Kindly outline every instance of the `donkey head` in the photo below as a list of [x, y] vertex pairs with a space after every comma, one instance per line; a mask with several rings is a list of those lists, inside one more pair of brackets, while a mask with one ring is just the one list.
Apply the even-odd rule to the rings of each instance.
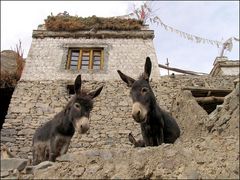
[[132, 116], [136, 122], [141, 123], [142, 123], [146, 122], [148, 113], [153, 109], [156, 102], [154, 94], [151, 88], [149, 83], [149, 79], [151, 72], [152, 65], [151, 61], [149, 57], [147, 57], [146, 60], [144, 69], [144, 73], [140, 76], [138, 80], [136, 80], [124, 74], [119, 70], [117, 71], [122, 80], [130, 87], [131, 87], [130, 94], [133, 101], [132, 112]]
[[93, 98], [97, 97], [100, 93], [102, 90], [103, 86], [100, 87], [96, 90], [88, 93], [81, 90], [81, 75], [78, 75], [76, 79], [75, 80], [74, 88], [75, 92], [75, 95], [74, 96], [68, 105], [68, 107], [66, 108], [68, 111], [68, 115], [73, 124], [75, 131], [79, 132], [81, 134], [85, 133], [88, 131], [89, 127], [89, 116], [91, 111], [93, 107]]

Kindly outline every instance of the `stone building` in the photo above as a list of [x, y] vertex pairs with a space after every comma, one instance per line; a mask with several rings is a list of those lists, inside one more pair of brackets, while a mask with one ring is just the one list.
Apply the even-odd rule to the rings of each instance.
[[50, 80], [71, 80], [75, 78], [78, 73], [82, 74], [85, 80], [102, 80], [119, 79], [117, 72], [118, 68], [122, 70], [126, 73], [133, 76], [138, 76], [142, 70], [147, 56], [151, 58], [153, 64], [152, 77], [156, 79], [160, 77], [156, 55], [153, 44], [154, 33], [153, 30], [149, 30], [143, 26], [142, 30], [134, 31], [106, 31], [108, 30], [93, 32], [86, 31], [70, 32], [54, 32], [41, 29], [34, 30], [32, 36], [33, 37], [30, 50], [29, 51], [26, 63], [26, 67], [21, 80], [35, 80], [39, 81]]
[[230, 75], [239, 75], [239, 73], [240, 65], [239, 60], [228, 60], [228, 58], [226, 57], [217, 57], [214, 62], [213, 64], [214, 66], [210, 73], [211, 76], [215, 76]]
[[36, 128], [53, 118], [54, 115], [62, 110], [69, 100], [71, 96], [69, 86], [72, 85], [77, 75], [81, 72], [83, 81], [83, 88], [91, 90], [104, 84], [102, 92], [94, 101], [94, 107], [91, 113], [90, 119], [90, 129], [87, 134], [80, 136], [76, 133], [73, 138], [70, 145], [69, 152], [78, 151], [79, 149], [94, 148], [117, 147], [132, 147], [128, 140], [128, 135], [131, 131], [136, 137], [140, 137], [140, 126], [131, 118], [131, 108], [132, 102], [129, 96], [129, 90], [125, 84], [118, 78], [117, 69], [118, 69], [136, 79], [143, 71], [145, 60], [148, 55], [151, 58], [153, 65], [150, 82], [158, 102], [162, 108], [171, 111], [172, 104], [175, 96], [185, 86], [197, 86], [212, 88], [223, 88], [234, 89], [233, 81], [236, 77], [230, 76], [220, 77], [198, 76], [191, 76], [181, 75], [174, 78], [164, 77], [160, 78], [157, 62], [156, 55], [153, 44], [154, 32], [143, 27], [141, 30], [121, 31], [97, 30], [97, 31], [55, 32], [40, 28], [33, 31], [32, 37], [32, 42], [21, 79], [15, 88], [1, 134], [1, 142], [11, 148], [14, 153], [21, 157], [28, 158], [31, 154], [32, 137]]

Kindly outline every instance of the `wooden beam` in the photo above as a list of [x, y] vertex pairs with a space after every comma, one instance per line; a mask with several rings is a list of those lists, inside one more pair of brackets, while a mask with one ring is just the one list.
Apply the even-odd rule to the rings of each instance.
[[224, 97], [219, 97], [212, 96], [208, 97], [197, 97], [195, 98], [198, 103], [203, 104], [218, 103], [223, 103], [224, 101]]
[[219, 97], [224, 97], [233, 91], [231, 90], [233, 89], [214, 89], [202, 87], [197, 87], [191, 86], [193, 87], [184, 87], [180, 89], [185, 90], [190, 90], [193, 96], [196, 97], [208, 97], [212, 96]]
[[197, 72], [186, 70], [184, 70], [176, 68], [169, 67], [161, 64], [158, 64], [159, 67], [170, 70], [177, 72], [184, 73], [184, 74], [197, 75], [197, 76], [203, 74], [207, 74], [205, 73]]
[[72, 50], [70, 49], [69, 48], [68, 53], [67, 65], [67, 69], [70, 69], [71, 59], [71, 54]]
[[232, 89], [219, 89], [215, 88], [217, 89], [211, 88], [197, 87], [184, 87], [180, 89], [184, 90], [188, 90], [193, 91], [204, 92], [209, 93], [207, 92], [211, 91], [211, 93], [221, 92], [225, 93], [229, 94], [228, 93], [232, 92]]

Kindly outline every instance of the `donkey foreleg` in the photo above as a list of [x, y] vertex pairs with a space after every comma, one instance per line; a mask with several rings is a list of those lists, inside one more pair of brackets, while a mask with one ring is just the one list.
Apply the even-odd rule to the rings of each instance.
[[49, 161], [55, 162], [57, 156], [56, 155], [54, 152], [50, 152], [49, 157]]
[[60, 154], [61, 155], [66, 154], [66, 153], [68, 150], [70, 144], [70, 140], [66, 142], [61, 149]]
[[145, 147], [145, 143], [144, 140], [137, 140], [133, 137], [132, 133], [129, 133], [129, 134], [128, 138], [131, 143], [136, 147]]
[[160, 130], [159, 134], [157, 138], [157, 144], [160, 145], [163, 143], [164, 143], [164, 137], [163, 128], [160, 128]]
[[57, 144], [56, 139], [55, 137], [52, 137], [50, 141], [50, 146], [49, 157], [49, 161], [55, 162], [57, 155], [57, 151], [56, 153], [57, 149], [56, 144]]
[[45, 161], [49, 159], [47, 158], [46, 160], [45, 153], [45, 149], [46, 149], [48, 145], [47, 142], [43, 142], [39, 141], [37, 143], [36, 141], [33, 145], [32, 150], [32, 157], [33, 155], [32, 164], [35, 165], [36, 165], [42, 162], [43, 161]]

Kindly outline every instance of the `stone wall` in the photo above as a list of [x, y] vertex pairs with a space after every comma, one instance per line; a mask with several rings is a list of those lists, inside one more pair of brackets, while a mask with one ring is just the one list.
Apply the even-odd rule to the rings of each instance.
[[[153, 66], [152, 72], [152, 76], [155, 79], [159, 79], [159, 70], [155, 51], [152, 39], [145, 39], [141, 38], [131, 39], [113, 39], [97, 39], [89, 38], [91, 39], [81, 38], [77, 39], [71, 38], [51, 38], [47, 37], [42, 39], [38, 38], [33, 38], [26, 62], [26, 65], [23, 72], [22, 80], [36, 81], [49, 80], [70, 80], [75, 78], [78, 73], [84, 74], [84, 78], [87, 80], [115, 80], [119, 79], [117, 72], [118, 69], [131, 76], [136, 77], [143, 71], [145, 60], [148, 55], [151, 58]], [[100, 47], [104, 48], [104, 69], [100, 71], [92, 70], [82, 70], [78, 71], [68, 70], [65, 69], [67, 59], [68, 47]]]
[[[21, 80], [18, 84], [13, 94], [10, 105], [1, 134], [1, 143], [3, 143], [10, 147], [14, 153], [21, 157], [26, 157], [31, 155], [31, 151], [32, 137], [35, 129], [44, 123], [49, 120], [65, 106], [70, 97], [66, 87], [69, 84], [73, 84], [75, 77], [71, 80], [39, 81], [29, 81]], [[127, 136], [129, 132], [132, 132], [135, 136], [140, 137], [140, 129], [139, 124], [135, 123], [131, 116], [131, 100], [129, 96], [129, 90], [125, 84], [119, 80], [110, 80], [106, 81], [84, 81], [82, 87], [90, 90], [95, 89], [101, 85], [105, 85], [100, 95], [95, 100], [93, 111], [91, 113], [91, 120], [90, 129], [88, 133], [81, 136], [79, 134], [75, 134], [72, 140], [69, 151], [70, 152], [78, 151], [80, 149], [114, 147], [124, 147], [131, 146], [128, 141]], [[150, 82], [159, 104], [164, 109], [170, 111], [173, 100], [181, 88], [187, 86], [199, 86], [217, 88], [227, 88], [234, 89], [233, 80], [237, 78], [234, 76], [215, 77], [201, 76], [189, 76], [179, 75], [174, 78], [164, 77], [158, 80], [154, 80]], [[81, 79], [85, 80], [85, 75], [83, 75]]]

